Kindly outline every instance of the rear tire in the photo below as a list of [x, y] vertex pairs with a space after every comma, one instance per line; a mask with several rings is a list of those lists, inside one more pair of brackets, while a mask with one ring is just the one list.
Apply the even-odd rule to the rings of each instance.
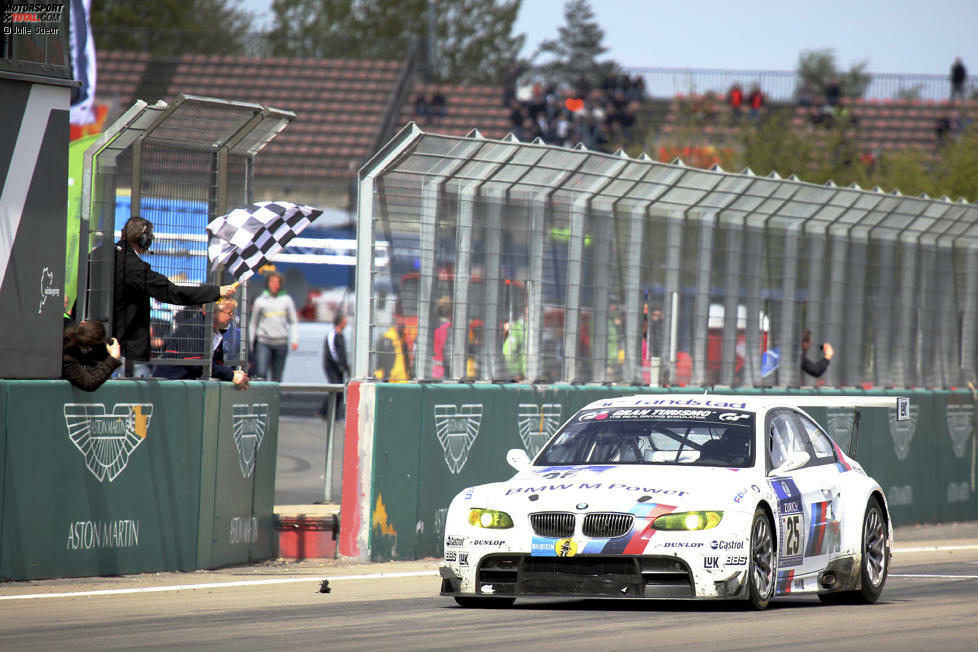
[[458, 605], [465, 608], [508, 608], [514, 604], [516, 598], [490, 598], [466, 596], [453, 596]]
[[880, 596], [888, 574], [888, 529], [883, 510], [878, 498], [872, 497], [867, 505], [862, 530], [860, 577], [861, 589], [823, 594], [818, 594], [821, 603], [830, 605], [849, 604], [872, 604], [877, 602]]
[[755, 512], [751, 528], [750, 549], [750, 556], [748, 570], [748, 597], [753, 609], [762, 610], [766, 608], [774, 594], [776, 583], [776, 549], [771, 522], [766, 511], [759, 506]]

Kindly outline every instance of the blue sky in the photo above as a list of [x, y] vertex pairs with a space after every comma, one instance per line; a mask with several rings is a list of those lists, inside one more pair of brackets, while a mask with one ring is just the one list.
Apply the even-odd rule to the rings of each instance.
[[[961, 56], [971, 75], [978, 75], [978, 0], [816, 0], [804, 3], [790, 0], [591, 0], [590, 5], [605, 34], [606, 56], [627, 67], [675, 67], [762, 70], [794, 70], [802, 50], [833, 49], [841, 69], [862, 61], [868, 61], [867, 71], [883, 73], [947, 74], [955, 56]], [[526, 57], [532, 54], [540, 40], [557, 37], [557, 28], [563, 24], [564, 0], [524, 0], [515, 30], [527, 34]], [[267, 17], [272, 0], [242, 0], [242, 7]]]

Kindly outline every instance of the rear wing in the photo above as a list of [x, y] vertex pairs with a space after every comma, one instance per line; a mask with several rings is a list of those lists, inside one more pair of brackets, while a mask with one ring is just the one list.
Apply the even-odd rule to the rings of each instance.
[[854, 458], [858, 441], [858, 430], [861, 416], [859, 408], [883, 408], [896, 409], [896, 421], [905, 421], [910, 419], [910, 405], [908, 397], [886, 396], [828, 396], [809, 395], [805, 396], [792, 396], [787, 402], [798, 407], [831, 407], [854, 408], [854, 415], [852, 429], [847, 453]]

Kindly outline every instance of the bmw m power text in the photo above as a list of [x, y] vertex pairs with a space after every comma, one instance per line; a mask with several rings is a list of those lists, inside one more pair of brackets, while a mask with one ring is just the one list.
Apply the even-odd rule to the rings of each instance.
[[[659, 394], [601, 400], [587, 405], [564, 424], [531, 462], [523, 450], [511, 450], [506, 458], [518, 473], [510, 480], [465, 489], [452, 500], [446, 522], [441, 592], [464, 606], [506, 606], [519, 597], [685, 598], [742, 599], [761, 610], [775, 597], [801, 593], [817, 594], [823, 602], [875, 602], [883, 590], [888, 570], [892, 532], [884, 491], [798, 405], [824, 404], [813, 397], [740, 396]], [[876, 397], [847, 403], [853, 407], [895, 407], [903, 399]]]

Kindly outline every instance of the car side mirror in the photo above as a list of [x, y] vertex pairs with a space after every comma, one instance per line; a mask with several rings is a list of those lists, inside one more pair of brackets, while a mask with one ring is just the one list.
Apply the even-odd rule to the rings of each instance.
[[524, 449], [510, 449], [506, 455], [506, 460], [508, 464], [518, 472], [527, 471], [530, 467], [530, 460]]
[[795, 470], [809, 463], [811, 459], [810, 455], [805, 451], [794, 451], [788, 455], [781, 465], [773, 469], [769, 475], [781, 475], [787, 472]]

